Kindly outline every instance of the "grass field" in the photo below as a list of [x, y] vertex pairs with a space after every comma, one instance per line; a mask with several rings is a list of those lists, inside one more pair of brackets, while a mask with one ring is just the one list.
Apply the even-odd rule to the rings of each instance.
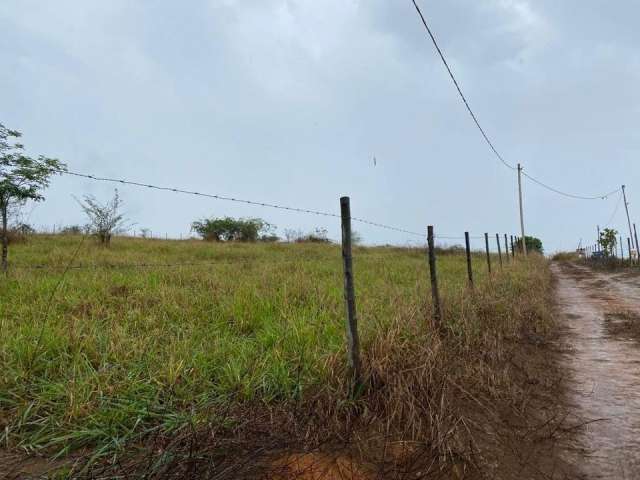
[[[0, 439], [7, 448], [61, 455], [80, 450], [85, 457], [116, 454], [156, 434], [171, 435], [203, 428], [233, 429], [242, 422], [242, 406], [289, 411], [312, 400], [325, 428], [356, 415], [367, 429], [377, 422], [402, 425], [401, 437], [426, 438], [456, 419], [451, 405], [438, 406], [438, 417], [422, 418], [429, 404], [442, 389], [441, 378], [449, 374], [451, 381], [486, 396], [503, 396], [512, 389], [508, 368], [502, 364], [511, 341], [520, 337], [524, 330], [543, 332], [548, 326], [549, 273], [543, 260], [518, 261], [490, 281], [482, 255], [474, 257], [476, 288], [473, 295], [467, 286], [465, 257], [458, 255], [441, 255], [438, 262], [447, 333], [443, 340], [432, 327], [428, 270], [423, 249], [356, 247], [354, 254], [357, 305], [365, 369], [372, 386], [355, 401], [346, 400], [343, 280], [339, 246], [310, 244], [215, 244], [192, 240], [172, 241], [116, 238], [111, 248], [101, 248], [92, 240], [74, 236], [37, 236], [11, 247], [12, 271], [0, 281]], [[63, 275], [64, 267], [72, 258], [75, 266], [96, 265], [92, 268], [72, 268]], [[54, 269], [20, 268], [45, 264]]]

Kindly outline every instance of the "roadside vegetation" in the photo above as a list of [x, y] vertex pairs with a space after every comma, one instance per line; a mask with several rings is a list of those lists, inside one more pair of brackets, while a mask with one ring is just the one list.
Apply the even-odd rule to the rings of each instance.
[[508, 264], [489, 278], [483, 254], [474, 255], [475, 289], [467, 287], [465, 257], [453, 251], [438, 260], [445, 324], [443, 333], [434, 328], [425, 252], [421, 249], [356, 247], [354, 254], [356, 294], [366, 385], [355, 397], [349, 397], [345, 355], [343, 283], [340, 247], [327, 242], [272, 243], [168, 241], [116, 237], [108, 250], [82, 235], [35, 235], [12, 247], [12, 267], [0, 286], [0, 443], [12, 450], [70, 459], [64, 468], [68, 475], [147, 474], [161, 478], [216, 474], [220, 478], [239, 478], [251, 471], [293, 468], [281, 456], [297, 452], [342, 452], [370, 472], [373, 467], [448, 475], [454, 472], [494, 472], [520, 463], [511, 446], [518, 430], [523, 446], [555, 426], [550, 406], [541, 419], [531, 408], [553, 382], [552, 367], [545, 366], [543, 386], [531, 382], [545, 356], [539, 354], [552, 330], [550, 274], [545, 260], [537, 254]]

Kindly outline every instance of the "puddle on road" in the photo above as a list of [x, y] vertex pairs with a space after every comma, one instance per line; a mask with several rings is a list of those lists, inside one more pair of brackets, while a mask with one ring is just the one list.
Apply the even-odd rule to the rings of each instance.
[[[640, 287], [610, 280], [606, 275], [590, 273], [598, 286], [606, 290], [608, 295], [601, 295], [590, 282], [576, 281], [573, 270], [564, 271], [554, 264], [554, 271], [558, 279], [558, 300], [568, 331], [566, 340], [572, 351], [565, 356], [570, 375], [568, 389], [571, 402], [580, 421], [586, 422], [579, 439], [584, 451], [579, 446], [567, 454], [576, 465], [582, 469], [587, 478], [617, 479], [640, 478], [640, 369], [640, 346], [637, 337], [620, 335], [620, 331], [640, 331], [640, 326], [628, 323], [634, 321], [631, 307], [635, 302], [627, 303], [628, 298], [640, 298]], [[626, 306], [624, 320], [610, 316], [621, 312], [620, 305]], [[585, 278], [585, 271], [579, 273], [581, 279]]]

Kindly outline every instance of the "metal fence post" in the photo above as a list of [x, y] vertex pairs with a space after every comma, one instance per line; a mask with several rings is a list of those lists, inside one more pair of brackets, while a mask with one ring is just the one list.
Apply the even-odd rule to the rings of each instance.
[[436, 258], [433, 226], [428, 226], [427, 236], [428, 250], [428, 261], [430, 273], [431, 288], [434, 312], [434, 318], [439, 329], [442, 327], [442, 312], [438, 287], [436, 263]]
[[474, 285], [473, 279], [472, 262], [471, 256], [470, 241], [469, 232], [465, 232], [465, 239], [466, 253], [467, 267], [469, 284], [472, 289]]
[[344, 272], [344, 293], [346, 308], [346, 330], [347, 342], [348, 364], [351, 371], [355, 389], [358, 390], [362, 382], [362, 376], [357, 325], [354, 279], [352, 256], [352, 239], [350, 205], [350, 198], [345, 196], [340, 198], [342, 231], [342, 253]]

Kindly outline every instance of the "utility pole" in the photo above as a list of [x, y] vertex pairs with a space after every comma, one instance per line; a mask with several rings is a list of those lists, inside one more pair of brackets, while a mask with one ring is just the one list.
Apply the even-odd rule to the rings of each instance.
[[520, 221], [522, 241], [522, 247], [524, 255], [527, 256], [526, 238], [525, 233], [523, 213], [522, 185], [522, 179], [521, 181], [522, 173], [522, 168], [519, 162], [517, 167], [518, 171], [518, 181], [519, 199]]
[[[630, 220], [629, 212], [628, 208], [628, 204], [626, 196], [626, 186], [622, 184], [622, 188], [623, 196], [628, 224], [630, 235], [632, 247], [633, 247], [633, 237], [634, 237]], [[638, 246], [636, 243], [635, 247], [637, 252]]]

